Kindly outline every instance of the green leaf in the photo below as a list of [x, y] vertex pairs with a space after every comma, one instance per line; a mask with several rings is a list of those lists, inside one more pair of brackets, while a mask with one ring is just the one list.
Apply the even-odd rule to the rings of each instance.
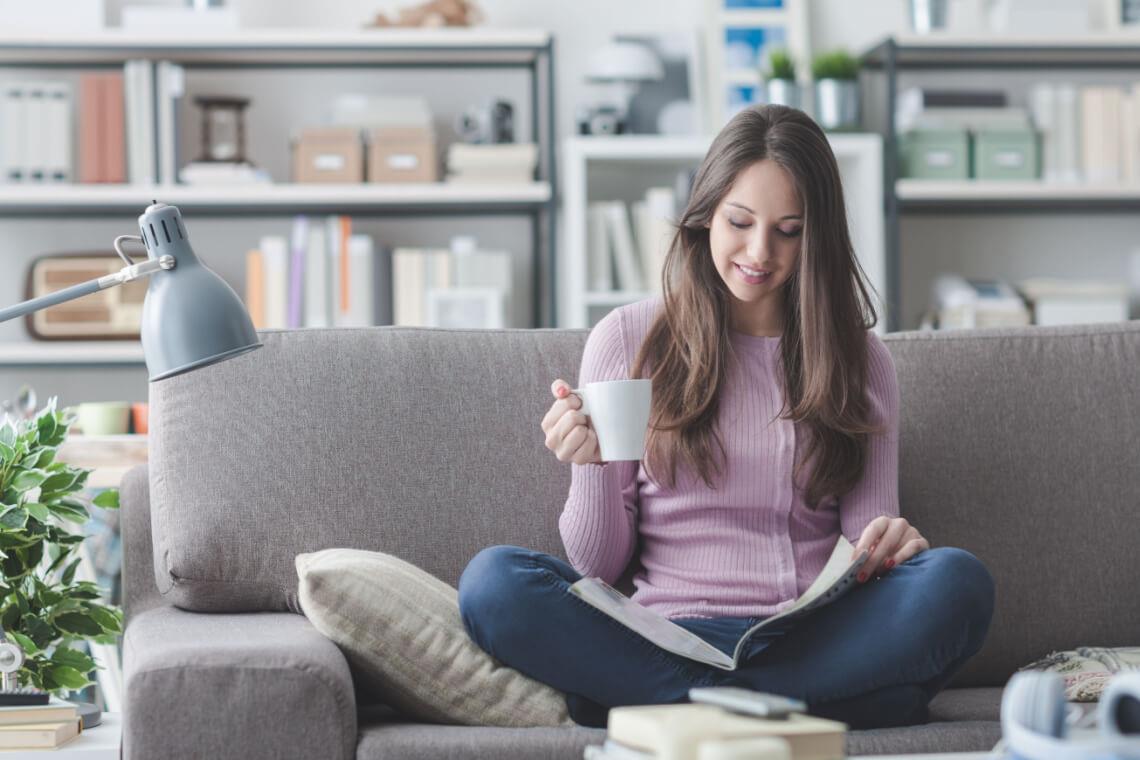
[[103, 630], [96, 633], [107, 632], [119, 632], [121, 629], [121, 621], [119, 617], [109, 609], [94, 605], [87, 605], [87, 610], [90, 617], [96, 621]]
[[49, 502], [48, 507], [54, 514], [62, 519], [81, 524], [85, 523], [91, 518], [86, 508], [81, 505], [73, 507], [70, 504], [66, 505], [61, 502], [53, 503]]
[[34, 518], [42, 523], [49, 522], [50, 512], [47, 506], [41, 503], [35, 502], [28, 502], [23, 505], [25, 510]]
[[0, 461], [9, 462], [14, 461], [15, 457], [15, 450], [10, 445], [0, 441]]
[[19, 473], [13, 478], [12, 485], [18, 491], [28, 491], [41, 485], [47, 479], [42, 471], [34, 470], [27, 470]]
[[75, 690], [84, 688], [91, 683], [84, 674], [73, 668], [65, 666], [57, 666], [53, 665], [46, 669], [46, 681], [55, 683], [55, 688], [65, 688]]
[[50, 493], [67, 491], [70, 486], [77, 480], [78, 473], [66, 470], [47, 477], [40, 486], [42, 493]]
[[94, 505], [107, 509], [116, 509], [120, 507], [119, 496], [119, 491], [116, 489], [107, 489], [98, 494], [93, 501]]
[[103, 595], [100, 589], [91, 584], [80, 584], [68, 590], [68, 595], [71, 599], [84, 600], [92, 600], [101, 598]]
[[17, 643], [26, 655], [30, 655], [40, 651], [40, 649], [30, 638], [23, 634], [15, 631], [7, 630], [4, 634]]
[[74, 578], [75, 573], [80, 562], [81, 562], [81, 558], [77, 558], [67, 566], [62, 575], [61, 581], [63, 585], [70, 586]]
[[54, 413], [41, 414], [36, 420], [36, 424], [40, 439], [49, 439], [55, 435], [57, 428], [57, 421]]
[[96, 663], [94, 659], [86, 653], [73, 649], [65, 647], [57, 647], [51, 656], [51, 660], [53, 664], [71, 668], [81, 673], [87, 673], [96, 668]]
[[41, 469], [46, 469], [53, 463], [56, 455], [56, 450], [49, 448], [44, 448], [34, 462], [34, 467]]
[[82, 636], [103, 634], [104, 627], [95, 620], [93, 616], [80, 613], [69, 612], [56, 616], [54, 620], [55, 625], [61, 630]]
[[15, 427], [11, 421], [7, 421], [2, 425], [0, 425], [0, 443], [12, 448], [17, 436], [17, 432]]
[[20, 624], [22, 628], [33, 641], [42, 649], [48, 646], [59, 638], [59, 634], [54, 627], [41, 617], [30, 615], [25, 615], [20, 620]]
[[4, 511], [0, 516], [0, 528], [10, 530], [21, 530], [25, 527], [28, 517], [28, 512], [22, 506], [13, 506]]

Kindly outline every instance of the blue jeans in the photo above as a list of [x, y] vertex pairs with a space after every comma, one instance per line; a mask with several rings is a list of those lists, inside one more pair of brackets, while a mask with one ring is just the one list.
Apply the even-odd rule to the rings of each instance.
[[[459, 581], [459, 605], [466, 631], [479, 646], [501, 662], [565, 693], [571, 718], [583, 725], [604, 726], [608, 707], [683, 702], [691, 686], [739, 686], [802, 699], [812, 714], [843, 721], [854, 729], [925, 723], [928, 703], [963, 664], [981, 648], [992, 615], [994, 588], [991, 576], [979, 560], [964, 550], [942, 547], [925, 551], [801, 620], [782, 624], [749, 642], [737, 671], [726, 671], [666, 652], [569, 593], [567, 587], [581, 577], [571, 566], [553, 556], [513, 546], [494, 546], [483, 550], [470, 561]], [[743, 632], [763, 618], [695, 618], [674, 620], [729, 655]]]

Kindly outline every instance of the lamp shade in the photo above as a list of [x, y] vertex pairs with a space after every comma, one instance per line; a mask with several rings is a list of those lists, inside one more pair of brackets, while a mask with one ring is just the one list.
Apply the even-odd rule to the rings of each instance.
[[611, 42], [591, 54], [588, 61], [587, 78], [596, 82], [622, 82], [653, 81], [662, 79], [664, 75], [664, 67], [658, 55], [647, 45], [637, 42], [623, 40]]
[[157, 381], [230, 358], [260, 347], [260, 342], [248, 313], [235, 291], [219, 276], [203, 264], [193, 252], [178, 208], [155, 202], [139, 218], [140, 229], [150, 260], [170, 255], [175, 261], [174, 268], [158, 272], [150, 278], [141, 321], [141, 340], [150, 381]]

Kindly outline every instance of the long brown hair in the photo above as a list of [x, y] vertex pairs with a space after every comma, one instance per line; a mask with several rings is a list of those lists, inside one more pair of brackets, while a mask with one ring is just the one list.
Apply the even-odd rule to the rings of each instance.
[[780, 345], [785, 401], [781, 416], [801, 424], [809, 437], [805, 455], [795, 466], [792, 479], [798, 484], [805, 467], [814, 462], [805, 490], [805, 503], [816, 509], [825, 497], [843, 495], [858, 483], [863, 474], [869, 432], [874, 432], [866, 391], [868, 357], [866, 331], [875, 325], [878, 318], [851, 243], [839, 170], [825, 133], [801, 111], [778, 105], [754, 106], [737, 114], [717, 135], [695, 176], [690, 198], [673, 235], [662, 273], [664, 308], [651, 327], [634, 362], [632, 377], [643, 377], [647, 366], [652, 366], [653, 405], [645, 466], [652, 477], [667, 470], [670, 484], [675, 486], [678, 458], [683, 458], [711, 488], [724, 466], [714, 458], [714, 443], [725, 454], [716, 427], [720, 395], [732, 350], [729, 338], [731, 293], [715, 267], [710, 246], [710, 229], [715, 211], [741, 171], [762, 159], [770, 159], [790, 175], [803, 204], [803, 230], [798, 264], [783, 286], [783, 332]]

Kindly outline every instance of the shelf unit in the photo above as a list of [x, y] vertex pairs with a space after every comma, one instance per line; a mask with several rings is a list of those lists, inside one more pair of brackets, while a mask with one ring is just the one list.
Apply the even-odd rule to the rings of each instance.
[[[540, 150], [536, 182], [498, 186], [447, 183], [340, 185], [190, 186], [0, 185], [0, 219], [66, 215], [71, 218], [94, 218], [109, 212], [139, 212], [155, 198], [210, 217], [231, 217], [244, 214], [344, 213], [367, 219], [415, 216], [464, 216], [517, 215], [529, 219], [533, 269], [533, 326], [553, 326], [556, 309], [555, 274], [557, 270], [557, 154], [555, 142], [554, 39], [548, 31], [479, 29], [381, 29], [344, 32], [326, 31], [245, 30], [229, 34], [154, 34], [112, 29], [92, 34], [60, 35], [29, 34], [0, 36], [0, 68], [54, 69], [116, 67], [131, 59], [168, 60], [193, 69], [364, 69], [525, 71], [531, 107], [516, 115], [516, 121], [529, 117], [530, 131]], [[141, 351], [111, 345], [74, 349], [56, 344], [0, 345], [0, 365], [36, 366], [50, 363], [92, 365], [142, 362]]]
[[[712, 136], [676, 137], [641, 136], [571, 138], [563, 142], [563, 188], [566, 255], [563, 259], [560, 325], [568, 327], [592, 327], [591, 309], [612, 308], [650, 297], [651, 291], [592, 291], [588, 289], [587, 221], [589, 171], [601, 164], [615, 164], [635, 176], [639, 169], [668, 167], [677, 169], [698, 167], [712, 142]], [[884, 228], [879, 200], [882, 196], [882, 140], [878, 134], [830, 134], [829, 139], [843, 178], [849, 221], [857, 255], [873, 287], [881, 294], [885, 286]]]
[[901, 287], [900, 215], [904, 213], [945, 214], [979, 213], [992, 214], [1016, 213], [1031, 214], [1066, 212], [1135, 212], [1140, 209], [1140, 186], [1132, 184], [1024, 182], [936, 181], [899, 178], [898, 143], [894, 122], [898, 93], [898, 74], [904, 70], [968, 70], [991, 69], [1047, 70], [1054, 69], [1105, 70], [1140, 67], [1140, 33], [1129, 31], [1067, 37], [962, 37], [946, 35], [907, 35], [888, 37], [861, 56], [864, 68], [886, 77], [886, 107], [884, 149], [884, 208], [886, 219], [886, 257], [889, 330], [899, 330]]

